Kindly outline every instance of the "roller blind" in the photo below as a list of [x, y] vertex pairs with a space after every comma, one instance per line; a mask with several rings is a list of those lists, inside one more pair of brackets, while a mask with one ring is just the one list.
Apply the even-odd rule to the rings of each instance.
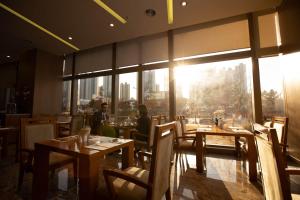
[[76, 55], [75, 66], [75, 70], [76, 74], [105, 70], [112, 69], [112, 45], [106, 45], [108, 46], [103, 46], [83, 51]]
[[249, 34], [248, 25], [248, 21], [245, 19], [237, 21], [219, 25], [207, 27], [201, 27], [195, 28], [188, 30], [182, 30], [174, 31], [174, 58], [179, 58], [204, 54], [216, 52], [219, 52], [250, 47]]
[[168, 60], [168, 40], [167, 33], [163, 33], [161, 34], [155, 35], [142, 38], [141, 41], [141, 54], [142, 64], [160, 61], [163, 61]]
[[117, 54], [116, 63], [117, 67], [122, 67], [136, 65], [140, 64], [140, 56], [139, 51], [140, 53], [139, 46], [139, 40], [137, 39], [135, 40], [134, 40], [123, 42], [117, 44]]
[[65, 58], [64, 62], [63, 71], [63, 76], [68, 76], [72, 75], [72, 71], [73, 59], [73, 55], [67, 55]]
[[276, 13], [272, 13], [270, 14], [258, 16], [258, 20], [259, 36], [260, 48], [268, 47], [277, 46], [277, 42], [276, 25], [276, 21], [275, 19]]

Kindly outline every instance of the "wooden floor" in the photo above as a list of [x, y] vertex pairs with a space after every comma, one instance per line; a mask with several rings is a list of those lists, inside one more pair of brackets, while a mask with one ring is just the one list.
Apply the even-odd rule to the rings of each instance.
[[[259, 183], [253, 184], [249, 182], [246, 170], [244, 166], [245, 163], [241, 161], [232, 155], [212, 154], [207, 155], [206, 161], [207, 173], [199, 174], [196, 170], [196, 159], [194, 154], [178, 154], [174, 157], [176, 161], [172, 167], [171, 184], [173, 199], [182, 199], [186, 200], [195, 199], [207, 199], [211, 200], [228, 199], [263, 199], [262, 190]], [[18, 164], [13, 162], [13, 155], [7, 159], [0, 161], [0, 200], [11, 199], [31, 199], [31, 191], [32, 175], [26, 173], [23, 186], [21, 190], [17, 192], [16, 186], [18, 175]], [[77, 186], [73, 179], [71, 166], [68, 166], [67, 169], [58, 170], [55, 175], [51, 178], [48, 199], [77, 199]], [[104, 168], [115, 168], [120, 167], [120, 162], [121, 158], [117, 154], [107, 157], [102, 163], [104, 164], [99, 168], [100, 172]], [[100, 190], [99, 195], [108, 200], [103, 177], [99, 177]], [[299, 182], [298, 178], [292, 177], [292, 190], [295, 194], [300, 191]]]

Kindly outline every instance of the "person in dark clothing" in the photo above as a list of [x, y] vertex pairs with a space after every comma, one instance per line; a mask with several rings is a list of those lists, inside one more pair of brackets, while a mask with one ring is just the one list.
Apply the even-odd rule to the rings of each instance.
[[108, 104], [105, 102], [101, 104], [101, 109], [94, 113], [94, 114], [92, 118], [91, 129], [92, 134], [100, 134], [101, 136], [101, 129], [105, 122], [108, 121], [109, 117], [108, 113], [107, 115]]
[[[151, 119], [149, 118], [148, 113], [147, 107], [143, 104], [142, 104], [138, 106], [139, 116], [139, 118], [137, 120], [137, 125], [136, 129], [137, 129], [139, 133], [143, 134], [148, 136], [149, 134], [150, 127], [151, 123]], [[147, 141], [147, 137], [139, 137], [138, 140], [142, 140]]]

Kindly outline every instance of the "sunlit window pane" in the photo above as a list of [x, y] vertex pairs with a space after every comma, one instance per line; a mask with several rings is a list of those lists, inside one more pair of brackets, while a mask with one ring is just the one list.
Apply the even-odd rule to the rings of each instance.
[[144, 103], [147, 107], [149, 112], [149, 115], [163, 115], [168, 116], [169, 108], [169, 90], [168, 69], [159, 69], [157, 70], [144, 71], [143, 74], [143, 91]]
[[236, 60], [202, 64], [177, 67], [175, 68], [176, 90], [176, 111], [178, 115], [185, 115], [191, 123], [195, 123], [206, 124], [212, 121], [214, 117], [222, 118], [223, 124], [230, 126], [235, 126], [239, 125], [248, 126], [252, 120], [251, 79], [251, 71], [252, 67], [250, 59], [242, 59], [240, 60]]
[[62, 108], [62, 112], [70, 112], [71, 95], [71, 81], [63, 81], [63, 91]]
[[[111, 80], [111, 76], [105, 76], [103, 77], [99, 77], [83, 79], [78, 80], [78, 97], [77, 101], [78, 111], [81, 112], [92, 112], [100, 108], [100, 104], [103, 102], [107, 102], [109, 105], [111, 102], [111, 95], [112, 91]], [[110, 111], [110, 106], [108, 106], [108, 107]]]
[[118, 117], [120, 120], [129, 116], [133, 117], [136, 115], [137, 101], [137, 74], [135, 71], [134, 73], [130, 73], [122, 74], [119, 75], [119, 88], [118, 107], [117, 112], [118, 110]]
[[284, 110], [283, 87], [283, 75], [281, 71], [280, 64], [280, 59], [277, 55], [276, 57], [272, 57], [264, 58], [259, 59], [260, 73], [261, 96], [262, 102], [262, 108], [264, 117], [267, 118], [272, 117], [270, 116], [284, 115]]

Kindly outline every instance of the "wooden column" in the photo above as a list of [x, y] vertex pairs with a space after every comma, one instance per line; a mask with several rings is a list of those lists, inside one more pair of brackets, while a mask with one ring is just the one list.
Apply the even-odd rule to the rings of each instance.
[[144, 102], [144, 97], [143, 99], [144, 94], [143, 81], [143, 73], [142, 68], [143, 67], [139, 66], [138, 73], [138, 104], [143, 104]]
[[174, 120], [176, 113], [176, 101], [175, 88], [174, 69], [174, 60], [173, 62], [174, 56], [174, 47], [173, 42], [174, 44], [173, 36], [173, 32], [174, 31], [170, 30], [168, 32], [168, 48], [169, 70], [169, 118], [170, 120]]
[[74, 105], [74, 99], [77, 99], [73, 96], [75, 96], [75, 90], [74, 92], [75, 88], [75, 57], [76, 57], [75, 53], [73, 53], [72, 58], [73, 59], [72, 64], [72, 70], [71, 85], [71, 97], [70, 102], [71, 100], [70, 105], [70, 115], [73, 115], [75, 110]]
[[117, 54], [116, 49], [117, 51], [117, 47], [116, 43], [113, 43], [112, 50], [112, 81], [111, 85], [112, 83], [111, 104], [111, 114], [116, 114], [116, 90], [117, 92], [116, 85], [116, 58]]
[[263, 121], [262, 107], [261, 94], [260, 82], [259, 65], [257, 53], [258, 46], [259, 44], [258, 29], [257, 20], [254, 19], [253, 14], [248, 14], [248, 21], [249, 29], [250, 41], [251, 53], [252, 63], [253, 69], [252, 67], [253, 85], [253, 96], [252, 94], [253, 100], [253, 108], [254, 106], [253, 113], [254, 121], [257, 123], [262, 123]]

